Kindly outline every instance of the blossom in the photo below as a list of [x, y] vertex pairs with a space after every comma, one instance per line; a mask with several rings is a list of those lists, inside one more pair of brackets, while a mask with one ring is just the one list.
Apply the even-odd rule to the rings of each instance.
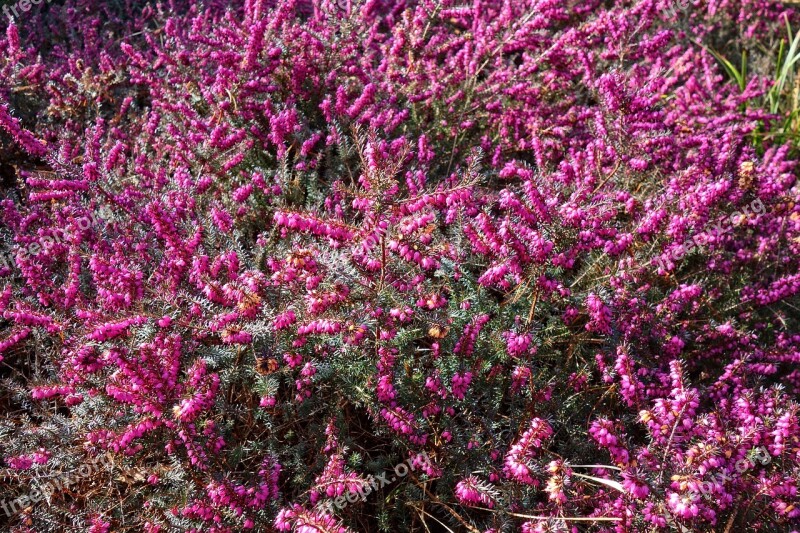
[[470, 476], [458, 482], [456, 486], [455, 493], [460, 502], [466, 505], [482, 505], [490, 508], [494, 508], [494, 502], [489, 493], [492, 489], [482, 484], [478, 478], [474, 476]]
[[[285, 0], [144, 5], [70, 1], [29, 13], [25, 25], [10, 23], [0, 41], [0, 145], [0, 350], [7, 414], [0, 440], [11, 475], [0, 497], [17, 498], [33, 472], [76, 469], [88, 454], [109, 453], [116, 467], [69, 487], [70, 498], [31, 502], [24, 527], [47, 530], [68, 515], [91, 530], [283, 531], [338, 532], [371, 526], [378, 505], [386, 524], [418, 524], [422, 510], [445, 509], [458, 528], [564, 531], [577, 516], [622, 530], [734, 528], [785, 531], [798, 525], [800, 346], [796, 300], [800, 293], [798, 155], [792, 120], [792, 94], [769, 76], [786, 65], [773, 52], [800, 16], [794, 6], [767, 0], [695, 2], [514, 0], [505, 2]], [[733, 84], [717, 59], [745, 56], [746, 84]], [[370, 491], [373, 501], [334, 512], [333, 504]], [[143, 497], [119, 500], [113, 488], [130, 481]]]
[[545, 440], [552, 435], [552, 429], [546, 421], [535, 417], [528, 423], [528, 428], [506, 454], [504, 472], [509, 477], [527, 485], [537, 483], [533, 477], [535, 470], [530, 462], [535, 456]]

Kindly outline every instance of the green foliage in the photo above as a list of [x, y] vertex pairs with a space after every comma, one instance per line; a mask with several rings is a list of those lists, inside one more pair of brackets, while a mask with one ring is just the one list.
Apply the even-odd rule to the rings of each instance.
[[767, 120], [761, 121], [753, 136], [755, 145], [762, 150], [766, 143], [779, 145], [790, 142], [796, 149], [800, 148], [800, 78], [798, 72], [800, 57], [800, 34], [793, 31], [787, 18], [785, 24], [786, 35], [778, 43], [764, 48], [760, 56], [767, 58], [770, 68], [761, 74], [754, 73], [751, 68], [752, 59], [746, 48], [742, 50], [738, 61], [730, 60], [723, 52], [717, 51], [698, 43], [718, 61], [725, 73], [741, 92], [745, 92], [757, 76], [765, 79], [770, 83], [768, 89], [749, 99], [745, 107], [766, 112], [774, 116]]

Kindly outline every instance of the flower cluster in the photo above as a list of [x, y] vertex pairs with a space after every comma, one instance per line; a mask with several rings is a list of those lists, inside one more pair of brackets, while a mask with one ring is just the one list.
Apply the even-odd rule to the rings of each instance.
[[[755, 106], [771, 88], [772, 56], [786, 25], [800, 24], [795, 8], [772, 0], [710, 0], [702, 2], [595, 0], [355, 0], [137, 1], [61, 0], [10, 23], [0, 41], [0, 240], [4, 250], [0, 281], [2, 499], [14, 498], [40, 476], [74, 468], [87, 454], [110, 453], [115, 464], [9, 519], [9, 531], [300, 531], [306, 533], [421, 529], [441, 520], [468, 531], [557, 531], [791, 530], [800, 526], [800, 402], [800, 190], [797, 146], [769, 133], [782, 119]], [[730, 83], [718, 57], [746, 60], [747, 83]]]
[[476, 476], [469, 476], [458, 483], [455, 490], [455, 494], [459, 501], [466, 505], [482, 505], [492, 509], [495, 504], [489, 491], [480, 481]]

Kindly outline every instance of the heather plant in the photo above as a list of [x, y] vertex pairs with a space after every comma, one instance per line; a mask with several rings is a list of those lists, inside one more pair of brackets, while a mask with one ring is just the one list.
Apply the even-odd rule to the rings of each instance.
[[800, 347], [800, 212], [795, 154], [787, 138], [757, 135], [784, 117], [749, 104], [776, 93], [770, 77], [755, 67], [742, 85], [731, 84], [714, 53], [746, 50], [751, 61], [769, 61], [772, 42], [799, 17], [791, 8], [765, 0], [668, 1], [524, 0], [453, 2], [263, 0], [147, 3], [68, 0], [49, 4], [8, 29], [0, 43], [0, 122], [2, 150], [2, 240], [11, 259], [0, 270], [2, 500], [13, 501], [34, 485], [108, 456], [109, 464], [56, 493], [27, 501], [3, 520], [10, 531], [549, 531], [789, 531], [798, 526]]

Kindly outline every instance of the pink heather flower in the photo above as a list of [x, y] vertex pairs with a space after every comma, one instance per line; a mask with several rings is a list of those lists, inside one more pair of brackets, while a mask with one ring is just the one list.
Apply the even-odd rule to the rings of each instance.
[[[0, 342], [0, 354], [7, 352], [11, 348], [24, 340], [29, 336], [31, 332], [31, 328], [21, 328], [20, 330], [10, 335], [5, 339]], [[0, 361], [2, 361], [2, 355], [0, 355]]]
[[506, 454], [504, 471], [507, 477], [525, 484], [535, 484], [533, 476], [535, 468], [533, 461], [544, 441], [552, 435], [552, 429], [546, 421], [535, 417], [529, 424], [528, 428]]
[[452, 392], [455, 398], [459, 400], [463, 400], [472, 380], [472, 372], [466, 372], [462, 375], [454, 374], [452, 378]]
[[11, 468], [17, 470], [23, 470], [31, 468], [35, 462], [32, 458], [25, 456], [18, 456], [16, 457], [5, 457], [4, 460], [7, 465]]
[[342, 324], [339, 322], [326, 319], [320, 319], [301, 326], [297, 328], [297, 334], [301, 336], [306, 335], [310, 335], [334, 334], [339, 333], [342, 329]]
[[269, 396], [267, 397], [262, 397], [260, 401], [259, 406], [263, 408], [274, 408], [277, 403], [277, 401], [275, 397]]
[[108, 533], [111, 529], [111, 523], [103, 520], [99, 517], [97, 517], [91, 520], [91, 525], [88, 529], [89, 533]]
[[610, 309], [605, 305], [601, 299], [591, 292], [587, 297], [586, 303], [590, 318], [590, 322], [586, 326], [586, 330], [606, 334], [611, 333], [611, 320], [612, 314]]
[[333, 516], [320, 511], [309, 511], [300, 506], [295, 504], [290, 508], [285, 508], [280, 510], [274, 522], [274, 527], [279, 531], [290, 531], [298, 533], [349, 533], [349, 530], [341, 525]]
[[121, 321], [105, 323], [98, 326], [87, 336], [88, 339], [100, 342], [111, 340], [125, 334], [131, 326], [141, 325], [147, 322], [147, 317], [141, 316], [134, 316]]
[[321, 493], [332, 499], [350, 493], [358, 493], [369, 483], [356, 473], [347, 471], [344, 455], [344, 448], [338, 445], [335, 436], [331, 433], [325, 451], [330, 454], [328, 462], [324, 470], [315, 480], [316, 485], [311, 494], [312, 501], [317, 501]]
[[35, 400], [44, 400], [59, 396], [67, 396], [74, 393], [75, 391], [74, 387], [70, 386], [44, 386], [40, 387], [35, 387], [31, 389], [31, 397]]
[[242, 344], [246, 345], [252, 342], [253, 337], [251, 333], [245, 331], [241, 331], [229, 330], [226, 329], [221, 336], [222, 341], [227, 344]]
[[681, 495], [675, 492], [669, 491], [667, 493], [667, 505], [671, 512], [675, 514], [678, 517], [684, 519], [691, 519], [697, 517], [699, 513], [698, 505], [694, 501], [690, 494], [685, 494]]
[[[7, 105], [0, 105], [0, 128], [4, 129], [11, 137], [31, 155], [40, 157], [45, 155], [47, 150], [44, 144], [38, 140], [28, 131], [21, 127], [20, 122], [17, 118], [11, 116]], [[14, 45], [19, 43], [15, 25], [10, 25], [7, 31], [9, 42], [12, 46], [12, 54], [14, 49]]]
[[631, 496], [638, 499], [644, 499], [649, 495], [650, 491], [649, 486], [639, 478], [635, 472], [630, 471], [622, 472], [622, 485]]
[[287, 365], [291, 368], [295, 368], [301, 365], [303, 360], [303, 356], [299, 353], [285, 353], [283, 358]]
[[572, 483], [572, 470], [561, 460], [555, 460], [548, 463], [547, 470], [550, 475], [543, 490], [548, 493], [548, 499], [560, 506], [568, 502], [568, 498], [565, 491]]
[[503, 334], [506, 339], [507, 353], [513, 357], [521, 357], [527, 353], [532, 342], [532, 337], [528, 334], [518, 334], [510, 331]]
[[614, 427], [611, 421], [603, 419], [594, 421], [589, 429], [589, 435], [602, 446], [607, 449], [616, 463], [622, 465], [627, 465], [629, 462], [629, 453], [620, 440], [614, 433]]
[[287, 328], [296, 322], [296, 315], [291, 309], [285, 312], [276, 316], [273, 322], [273, 326], [275, 330], [282, 330]]
[[464, 356], [469, 356], [473, 353], [475, 345], [483, 327], [488, 323], [491, 318], [489, 314], [481, 314], [476, 317], [465, 327], [461, 337], [459, 339], [453, 349], [454, 353], [460, 354]]
[[520, 391], [530, 382], [532, 372], [530, 368], [523, 366], [515, 366], [511, 375], [512, 380], [511, 389], [514, 393]]
[[474, 476], [470, 476], [460, 481], [456, 486], [455, 494], [459, 501], [465, 505], [482, 505], [489, 508], [493, 508], [495, 504], [490, 494], [492, 490], [490, 486], [482, 484], [478, 478]]
[[394, 318], [401, 322], [409, 322], [414, 313], [411, 308], [407, 307], [403, 309], [398, 308], [394, 308], [389, 311], [389, 316]]

